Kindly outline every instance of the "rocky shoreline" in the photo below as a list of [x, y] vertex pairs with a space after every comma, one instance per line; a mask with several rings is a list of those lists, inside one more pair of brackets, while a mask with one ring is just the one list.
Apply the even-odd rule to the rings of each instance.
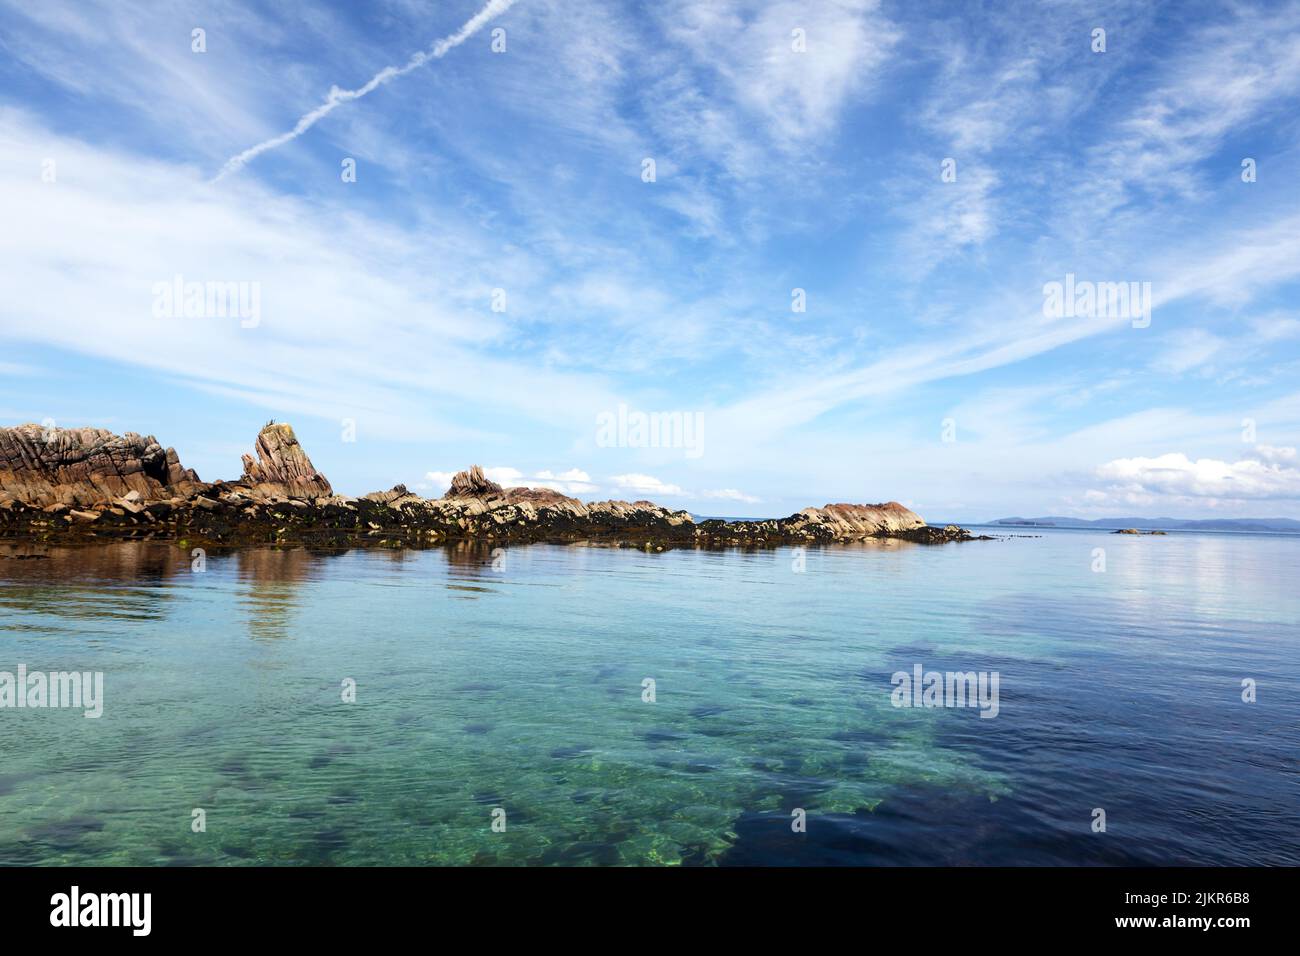
[[901, 504], [833, 504], [803, 510], [787, 518], [756, 521], [694, 520], [687, 511], [674, 511], [645, 500], [583, 502], [549, 489], [505, 488], [487, 479], [478, 465], [456, 475], [443, 498], [425, 499], [401, 486], [356, 497], [335, 494], [326, 477], [316, 471], [289, 425], [271, 422], [260, 431], [253, 455], [243, 455], [244, 474], [237, 481], [204, 482], [151, 436], [119, 435], [100, 429], [62, 429], [31, 425], [0, 429], [0, 538], [55, 541], [172, 539], [199, 546], [287, 545], [330, 546], [418, 546], [469, 539], [508, 543], [586, 541], [659, 550], [678, 547], [766, 547], [888, 538], [925, 543], [972, 540], [970, 532], [957, 526], [933, 527]]

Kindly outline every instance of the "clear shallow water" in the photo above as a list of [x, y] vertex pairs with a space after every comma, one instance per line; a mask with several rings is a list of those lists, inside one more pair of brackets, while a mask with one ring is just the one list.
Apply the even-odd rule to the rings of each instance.
[[[253, 551], [209, 555], [206, 573], [191, 573], [187, 552], [160, 543], [55, 549], [0, 545], [0, 670], [103, 670], [105, 716], [93, 721], [72, 710], [0, 710], [0, 864], [953, 864], [1295, 864], [1300, 862], [1300, 539], [1236, 535], [1117, 536], [1099, 532], [1043, 531], [1040, 536], [932, 547], [887, 541], [808, 551], [806, 573], [791, 572], [792, 552], [665, 552], [566, 546], [511, 547], [499, 572], [486, 548], [328, 553]], [[971, 709], [894, 709], [890, 675], [919, 663], [927, 669], [1000, 672], [1000, 715], [990, 721]], [[1258, 681], [1258, 703], [1241, 703], [1241, 678]], [[791, 832], [791, 809], [807, 810], [808, 833]], [[191, 810], [207, 810], [207, 833], [191, 833]], [[1092, 548], [1107, 549], [1107, 573], [1092, 573]], [[1090, 832], [1094, 807], [1106, 809], [1107, 833]], [[357, 703], [340, 700], [344, 677], [357, 681]], [[656, 680], [656, 703], [641, 701], [644, 678]], [[506, 832], [490, 829], [495, 807], [506, 809]]]

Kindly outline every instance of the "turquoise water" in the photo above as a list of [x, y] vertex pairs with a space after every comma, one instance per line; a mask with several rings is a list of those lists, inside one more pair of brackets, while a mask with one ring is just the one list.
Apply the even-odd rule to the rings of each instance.
[[[147, 543], [56, 549], [0, 544], [0, 670], [104, 672], [104, 716], [94, 721], [71, 709], [0, 709], [0, 864], [223, 864], [1300, 863], [1300, 631], [1300, 538], [1185, 533], [1153, 538], [1035, 529], [1037, 536], [929, 547], [889, 541], [808, 550], [803, 574], [792, 571], [793, 551], [655, 552], [580, 546], [515, 546], [494, 557], [485, 547], [329, 553], [260, 550], [208, 555], [204, 572], [192, 572], [188, 551]], [[996, 671], [1001, 679], [996, 719], [969, 708], [894, 708], [890, 675], [919, 663], [927, 670]], [[1257, 702], [1241, 702], [1242, 678], [1257, 681]], [[1095, 807], [1106, 810], [1106, 833], [1092, 832]], [[191, 831], [194, 809], [206, 811], [206, 832]], [[1106, 549], [1106, 572], [1092, 571], [1096, 547]], [[806, 833], [791, 830], [795, 809], [806, 811]], [[356, 702], [343, 701], [344, 679], [356, 681]]]

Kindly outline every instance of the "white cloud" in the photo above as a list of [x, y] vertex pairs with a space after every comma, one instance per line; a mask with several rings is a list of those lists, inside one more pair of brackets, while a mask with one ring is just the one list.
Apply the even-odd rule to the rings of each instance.
[[[401, 215], [327, 191], [277, 194], [245, 174], [212, 191], [201, 181], [233, 151], [289, 125], [331, 78], [366, 77], [377, 64], [401, 62], [409, 32], [349, 37], [346, 20], [321, 26], [314, 16], [298, 63], [292, 21], [262, 40], [285, 57], [255, 58], [262, 22], [233, 33], [224, 23], [224, 49], [239, 49], [255, 69], [222, 75], [216, 50], [206, 60], [162, 39], [175, 21], [126, 43], [144, 19], [83, 18], [86, 5], [0, 1], [14, 23], [60, 11], [47, 42], [10, 44], [20, 61], [88, 102], [121, 102], [127, 117], [119, 135], [90, 147], [52, 130], [97, 139], [73, 117], [39, 119], [0, 107], [0, 206], [25, 228], [0, 237], [5, 280], [15, 293], [0, 304], [0, 350], [25, 359], [24, 345], [90, 357], [103, 367], [142, 366], [161, 385], [333, 421], [357, 416], [361, 445], [312, 448], [319, 465], [411, 455], [412, 443], [442, 441], [437, 460], [588, 461], [594, 412], [630, 397], [671, 389], [673, 405], [711, 419], [708, 478], [676, 474], [691, 486], [866, 501], [957, 487], [985, 496], [1041, 494], [1043, 475], [1069, 471], [1069, 489], [1089, 488], [1095, 463], [1174, 448], [1234, 457], [1214, 443], [1258, 417], [1261, 438], [1296, 445], [1296, 426], [1267, 428], [1254, 406], [1273, 393], [1225, 396], [1214, 415], [1194, 413], [1204, 395], [1179, 393], [1144, 370], [1198, 368], [1226, 376], [1246, 350], [1294, 337], [1300, 324], [1283, 297], [1253, 337], [1216, 326], [1204, 302], [1233, 304], [1300, 274], [1300, 220], [1294, 202], [1268, 202], [1249, 210], [1203, 207], [1148, 214], [1137, 229], [1103, 215], [1131, 193], [1176, 200], [1194, 172], [1199, 186], [1236, 178], [1213, 150], [1294, 104], [1296, 33], [1274, 15], [1234, 17], [1226, 66], [1202, 62], [1234, 114], [1229, 135], [1195, 105], [1204, 85], [1195, 67], [1216, 38], [1168, 36], [1168, 57], [1144, 74], [1140, 88], [1107, 86], [1148, 36], [1130, 29], [1108, 56], [1096, 58], [1070, 26], [1077, 15], [1059, 4], [1045, 21], [1015, 6], [996, 18], [1024, 24], [992, 33], [971, 26], [994, 15], [984, 8], [942, 19], [909, 16], [907, 89], [940, 55], [914, 57], [917, 31], [962, 39], [941, 76], [899, 123], [924, 166], [900, 163], [903, 200], [887, 203], [917, 241], [896, 243], [888, 222], [861, 217], [871, 262], [889, 245], [932, 265], [930, 245], [996, 279], [967, 286], [964, 271], [933, 270], [921, 285], [871, 271], [836, 295], [794, 268], [789, 283], [747, 233], [795, 205], [784, 187], [801, 175], [809, 190], [833, 189], [900, 156], [880, 137], [865, 168], [857, 136], [832, 137], [839, 121], [857, 126], [878, 47], [861, 63], [841, 55], [841, 20], [876, 28], [874, 4], [664, 3], [660, 13], [634, 15], [600, 2], [584, 8], [576, 32], [571, 9], [556, 0], [517, 3], [510, 13], [511, 55], [488, 61], [489, 83], [467, 46], [455, 66], [410, 79], [442, 95], [396, 97], [396, 85], [356, 110], [340, 110], [263, 168], [283, 176], [355, 139], [357, 155], [405, 168], [392, 157], [410, 151], [409, 202]], [[1062, 399], [1025, 412], [970, 398], [981, 379], [951, 382], [931, 417], [929, 384], [1021, 362], [1030, 386], [1053, 381], [1084, 350], [1025, 362], [1088, 337], [1116, 333], [1102, 375], [1134, 370], [1128, 395], [1058, 416]], [[1145, 339], [1105, 323], [1043, 323], [1040, 284], [1060, 274], [1155, 279], [1156, 326]], [[140, 312], [151, 282], [183, 273], [262, 282], [266, 319], [257, 331], [219, 324], [159, 324]], [[1101, 99], [1101, 132], [1122, 127], [1145, 154], [1168, 152], [1175, 176], [1090, 146], [1089, 99]], [[450, 204], [426, 185], [452, 166], [501, 188]], [[688, 244], [684, 266], [678, 229], [661, 230], [662, 205], [691, 218], [692, 234], [734, 236], [731, 244]], [[860, 217], [865, 200], [843, 195], [843, 204], [800, 200], [809, 217]], [[1290, 152], [1261, 153], [1261, 182], [1223, 195], [1264, 196]], [[782, 299], [791, 285], [811, 285], [809, 322], [791, 323]], [[513, 479], [547, 487], [579, 480], [568, 471], [514, 471]], [[389, 486], [390, 463], [349, 465], [366, 476], [355, 490]], [[845, 453], [844, 427], [872, 434], [871, 451], [854, 462]], [[492, 285], [510, 288], [510, 313], [496, 316], [481, 306]], [[935, 444], [939, 418], [955, 402], [959, 442]], [[787, 56], [791, 15], [808, 29], [809, 53]], [[46, 155], [59, 157], [59, 183], [42, 190], [34, 177]], [[1206, 337], [1170, 347], [1176, 321], [1206, 326]], [[661, 160], [653, 189], [636, 179], [644, 154]], [[938, 157], [960, 159], [957, 184], [939, 184]], [[1239, 89], [1230, 82], [1243, 51], [1260, 48]], [[635, 189], [633, 203], [601, 180], [609, 168]], [[918, 312], [894, 308], [886, 288], [916, 296]], [[634, 494], [691, 494], [660, 479]], [[670, 467], [633, 457], [600, 468]], [[876, 447], [881, 431], [898, 430], [893, 455]], [[699, 375], [718, 359], [737, 374]], [[163, 151], [145, 131], [174, 131]], [[904, 397], [924, 423], [895, 414]], [[33, 383], [41, 402], [59, 385]], [[1295, 364], [1265, 371], [1284, 382]]]
[[906, 247], [909, 274], [915, 276], [923, 274], [948, 258], [960, 255], [965, 247], [982, 245], [997, 233], [997, 209], [992, 197], [999, 184], [998, 176], [985, 166], [965, 163], [964, 159], [958, 162], [956, 182], [942, 182], [939, 176], [940, 164], [935, 160], [933, 181], [908, 196], [906, 203], [902, 204], [910, 223], [905, 235], [899, 241]]
[[[745, 394], [738, 401], [709, 413], [712, 428], [711, 451], [744, 456], [746, 450], [764, 448], [772, 435], [811, 422], [831, 409], [871, 397], [886, 396], [932, 382], [997, 368], [1103, 333], [1128, 330], [1128, 319], [1067, 322], [1042, 317], [1040, 285], [1030, 294], [999, 294], [972, 305], [963, 317], [960, 334], [924, 338], [881, 353], [867, 364], [820, 376], [792, 375], [770, 381], [767, 388]], [[1276, 220], [1215, 236], [1211, 245], [1176, 248], [1168, 257], [1171, 266], [1153, 273], [1153, 310], [1159, 323], [1163, 306], [1215, 297], [1229, 284], [1241, 298], [1300, 276], [1300, 216], [1287, 210]]]
[[1135, 192], [1165, 191], [1193, 197], [1204, 189], [1200, 167], [1228, 135], [1238, 135], [1261, 117], [1288, 112], [1290, 100], [1300, 88], [1300, 48], [1295, 35], [1300, 25], [1300, 6], [1289, 4], [1267, 14], [1254, 7], [1233, 7], [1231, 19], [1202, 28], [1181, 54], [1171, 59], [1162, 76], [1132, 114], [1116, 124], [1116, 135], [1090, 150], [1095, 175], [1077, 190], [1091, 216], [1098, 220], [1127, 202]]
[[681, 496], [686, 494], [680, 486], [668, 483], [649, 475], [633, 473], [615, 476], [611, 479], [620, 490], [636, 494], [647, 495]]
[[718, 489], [720, 490], [705, 491], [701, 492], [697, 497], [708, 499], [713, 499], [732, 500], [747, 503], [758, 503], [761, 499], [755, 496], [747, 494], [735, 489]]
[[521, 479], [525, 476], [517, 469], [505, 466], [484, 467], [484, 474], [488, 479], [497, 483], [504, 487], [522, 487]]
[[[900, 35], [897, 27], [880, 13], [878, 0], [833, 0], [815, 5], [793, 2], [744, 3], [737, 0], [689, 0], [661, 7], [661, 17], [669, 36], [686, 46], [702, 66], [715, 70], [742, 108], [766, 122], [769, 132], [778, 143], [795, 143], [823, 133], [833, 126], [847, 100], [868, 86]], [[805, 31], [806, 53], [794, 52], [792, 31], [797, 28]], [[716, 116], [706, 109], [696, 122], [705, 123]]]
[[1277, 447], [1265, 445], [1257, 445], [1255, 451], [1260, 459], [1267, 462], [1277, 464], [1289, 464], [1297, 461], [1297, 449], [1292, 447]]
[[[558, 473], [548, 470], [542, 470], [530, 475], [518, 469], [507, 466], [484, 467], [484, 476], [506, 488], [516, 487], [537, 488], [547, 488], [572, 496], [587, 494], [598, 490], [598, 486], [592, 483], [589, 475], [580, 469], [574, 468]], [[454, 472], [430, 471], [425, 474], [427, 486], [440, 493], [445, 492], [450, 486]]]
[[523, 484], [528, 487], [549, 488], [571, 496], [590, 493], [598, 490], [598, 486], [592, 483], [589, 475], [580, 469], [573, 468], [557, 474], [549, 470], [542, 470], [524, 480]]
[[[249, 4], [209, 4], [200, 12], [181, 3], [148, 6], [116, 3], [111, 0], [49, 0], [39, 4], [0, 0], [6, 31], [4, 52], [30, 76], [56, 85], [97, 110], [121, 105], [124, 114], [114, 119], [135, 140], [144, 140], [140, 126], [164, 134], [172, 143], [194, 149], [212, 163], [228, 152], [231, 144], [264, 135], [266, 126], [262, 118], [279, 94], [299, 94], [299, 74], [276, 68], [273, 89], [268, 89], [268, 73], [257, 60], [259, 54], [282, 49], [294, 40], [322, 49], [344, 26], [329, 10], [252, 10]], [[201, 23], [213, 41], [209, 54], [197, 57], [190, 49], [190, 30]], [[371, 54], [364, 41], [353, 38], [350, 44], [359, 58]], [[237, 69], [226, 53], [239, 57]]]
[[449, 488], [455, 473], [451, 472], [431, 471], [426, 473], [425, 478], [425, 482], [421, 484], [422, 490], [426, 488], [431, 489], [434, 494], [441, 494], [446, 492]]
[[[415, 232], [365, 216], [347, 205], [277, 196], [250, 178], [229, 181], [217, 190], [202, 182], [199, 170], [94, 147], [50, 133], [23, 112], [0, 107], [0, 207], [27, 228], [0, 231], [0, 255], [12, 293], [0, 301], [0, 340], [46, 345], [115, 362], [147, 367], [187, 385], [279, 412], [331, 419], [356, 418], [367, 435], [408, 440], [484, 439], [461, 409], [465, 394], [476, 394], [482, 421], [502, 414], [570, 429], [618, 401], [597, 375], [554, 371], [487, 346], [506, 332], [505, 319], [487, 310], [488, 287], [464, 283], [463, 276], [489, 275], [504, 287], [525, 290], [540, 283], [525, 253], [502, 257], [499, 244], [447, 208], [436, 232]], [[153, 287], [180, 274], [188, 281], [243, 281], [257, 284], [261, 297], [261, 324], [245, 329], [238, 319], [166, 319], [153, 316]], [[58, 157], [58, 182], [40, 184], [41, 159]], [[438, 375], [411, 358], [438, 353]]]
[[1291, 339], [1300, 338], [1300, 319], [1289, 313], [1275, 312], [1270, 314], [1253, 319], [1249, 323], [1256, 338], [1269, 343]]
[[1254, 456], [1234, 462], [1205, 458], [1192, 460], [1182, 453], [1171, 453], [1152, 458], [1144, 457], [1117, 459], [1100, 466], [1096, 472], [1097, 477], [1112, 482], [1104, 491], [1090, 490], [1088, 494], [1089, 503], [1099, 503], [1107, 499], [1118, 502], [1147, 504], [1159, 498], [1240, 500], [1253, 499], [1300, 499], [1300, 468], [1296, 468], [1296, 449], [1257, 446]]
[[[597, 491], [598, 487], [587, 472], [574, 468], [558, 473], [544, 469], [531, 475], [510, 466], [484, 467], [484, 476], [506, 488], [516, 487], [549, 488], [571, 496], [584, 495]], [[649, 475], [633, 473], [615, 476], [611, 480], [620, 492], [638, 495], [692, 497], [703, 499], [729, 500], [746, 503], [757, 503], [762, 499], [731, 488], [704, 491], [695, 496], [678, 486]], [[431, 471], [425, 474], [425, 481], [418, 487], [440, 494], [448, 490], [455, 472]]]

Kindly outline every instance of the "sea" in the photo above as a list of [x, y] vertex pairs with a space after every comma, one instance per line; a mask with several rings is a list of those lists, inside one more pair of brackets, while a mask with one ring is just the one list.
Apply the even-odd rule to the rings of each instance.
[[[1088, 530], [997, 528], [992, 539], [929, 546], [885, 539], [829, 547], [661, 551], [593, 544], [459, 544], [421, 550], [195, 549], [182, 542], [68, 546], [0, 541], [0, 865], [818, 866], [823, 865], [1297, 865], [1300, 843], [1300, 536], [1204, 533], [1131, 536]], [[101, 691], [93, 703], [31, 692], [32, 674], [77, 674]]]

